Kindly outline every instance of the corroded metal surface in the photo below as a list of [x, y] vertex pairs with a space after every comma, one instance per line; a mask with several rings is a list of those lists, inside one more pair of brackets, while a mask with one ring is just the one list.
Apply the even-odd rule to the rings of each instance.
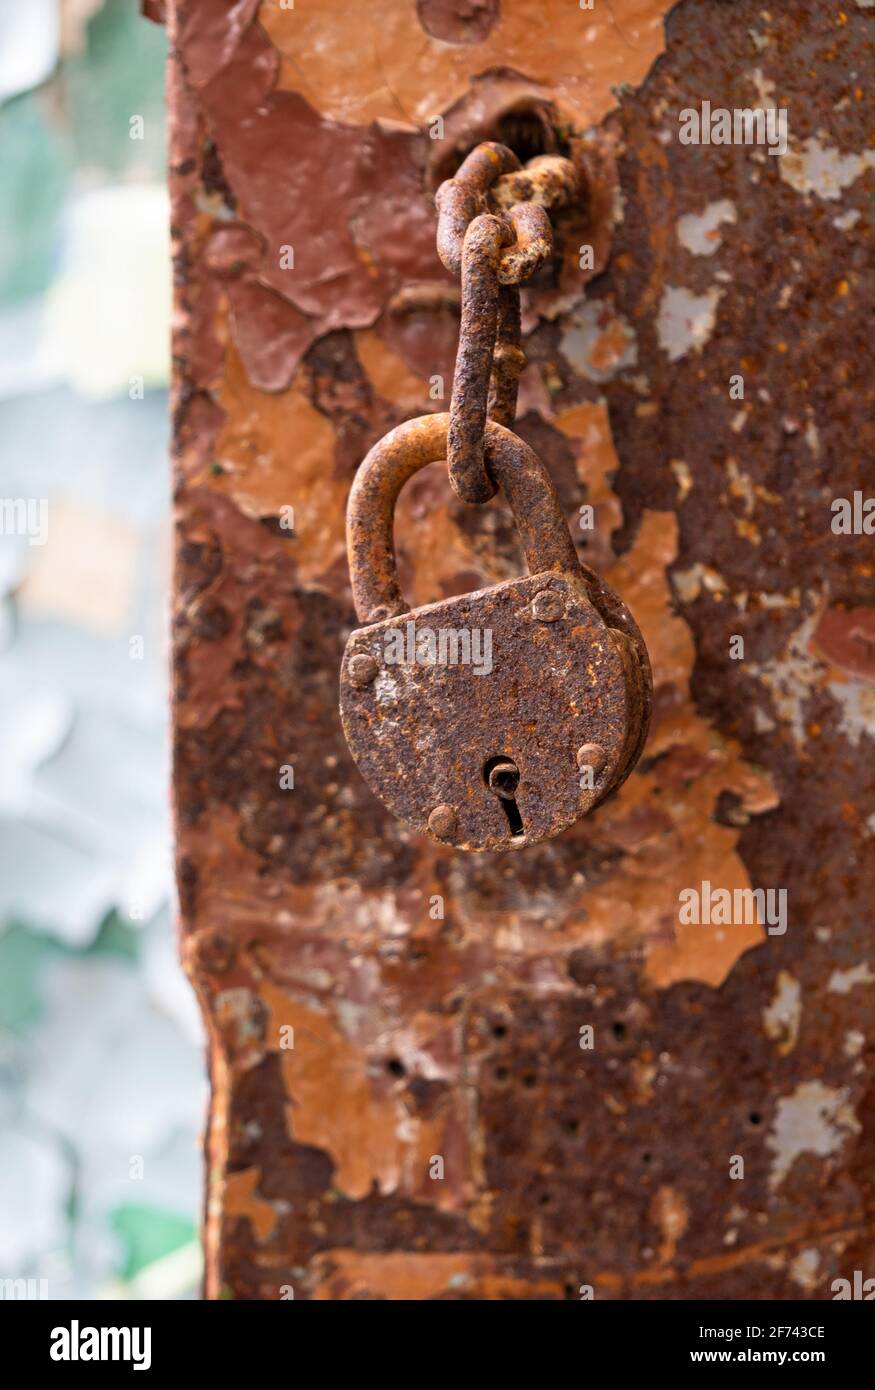
[[497, 423], [512, 429], [516, 419], [519, 377], [525, 366], [525, 357], [520, 347], [521, 337], [521, 316], [519, 292], [515, 286], [499, 286], [498, 308], [494, 350], [487, 402], [487, 416]]
[[[875, 12], [859, 5], [702, 0], [675, 6], [623, 0], [585, 10], [525, 0], [497, 6], [485, 38], [448, 42], [455, 7], [394, 1], [355, 10], [178, 0], [170, 7], [173, 211], [177, 274], [176, 397], [177, 480], [176, 781], [182, 950], [209, 1028], [213, 1096], [208, 1133], [207, 1293], [246, 1298], [493, 1298], [662, 1298], [830, 1298], [833, 1279], [875, 1270], [875, 1126], [872, 1106], [873, 696], [871, 535], [833, 530], [831, 503], [873, 494], [871, 101]], [[434, 255], [433, 188], [480, 139], [511, 142], [521, 159], [567, 146], [591, 171], [588, 202], [561, 213], [562, 262], [522, 297], [527, 368], [520, 381], [520, 431], [548, 465], [582, 557], [630, 602], [652, 653], [656, 697], [647, 755], [615, 796], [562, 835], [520, 855], [462, 855], [404, 830], [375, 800], [348, 757], [335, 710], [337, 664], [355, 619], [347, 586], [343, 518], [354, 471], [372, 444], [402, 419], [446, 407], [429, 382], [451, 378], [458, 323], [451, 282]], [[437, 466], [413, 477], [399, 500], [399, 571], [415, 604], [514, 578], [522, 560], [504, 499], [466, 509]], [[678, 113], [705, 100], [729, 109], [774, 101], [789, 108], [788, 152], [679, 143]], [[787, 889], [787, 930], [679, 920], [678, 895], [707, 881], [729, 891]], [[446, 141], [428, 139], [429, 117], [444, 112]], [[295, 246], [295, 272], [280, 268], [282, 245]]]
[[461, 274], [464, 240], [469, 227], [476, 217], [487, 210], [487, 194], [492, 185], [501, 175], [520, 168], [520, 161], [512, 151], [500, 143], [484, 141], [468, 154], [452, 178], [441, 183], [434, 196], [438, 215], [436, 239], [438, 255], [448, 271], [455, 274]]
[[472, 222], [491, 208], [498, 212], [507, 234], [497, 268], [500, 284], [516, 285], [529, 278], [553, 253], [553, 237], [545, 209], [565, 207], [579, 195], [579, 175], [572, 160], [553, 155], [538, 156], [522, 170], [514, 153], [496, 142], [482, 142], [467, 156], [454, 176], [440, 185], [434, 198], [438, 212], [437, 249], [443, 265], [457, 275], [462, 269], [465, 237]]
[[[642, 636], [621, 599], [579, 563], [553, 484], [534, 452], [512, 433], [491, 421], [487, 427], [487, 462], [517, 521], [530, 576], [409, 611], [397, 581], [393, 535], [394, 508], [402, 486], [420, 469], [445, 457], [453, 419], [435, 414], [404, 423], [375, 445], [357, 473], [350, 497], [347, 528], [353, 598], [362, 628], [351, 633], [341, 671], [341, 713], [346, 739], [360, 772], [385, 805], [410, 826], [458, 849], [485, 851], [527, 848], [563, 831], [620, 786], [644, 745], [653, 694], [649, 664]], [[513, 767], [515, 796], [506, 786], [495, 795], [495, 766]]]
[[[415, 610], [405, 623], [392, 618], [352, 633], [341, 677], [341, 708], [346, 739], [362, 775], [393, 813], [416, 830], [462, 850], [493, 851], [528, 848], [563, 831], [598, 804], [628, 774], [630, 751], [637, 746], [650, 692], [631, 639], [610, 628], [592, 603], [582, 577], [544, 572]], [[432, 661], [425, 639], [453, 633], [452, 658], [461, 650], [459, 636], [474, 633], [476, 665], [454, 659]], [[499, 756], [514, 764], [521, 778], [514, 797], [500, 798], [490, 784], [490, 770]], [[592, 777], [582, 780], [577, 751], [592, 746], [599, 750]], [[350, 680], [350, 665], [363, 657], [375, 663], [369, 681]], [[547, 594], [557, 601], [556, 617], [537, 606]], [[488, 631], [488, 672], [483, 670], [480, 634]], [[430, 819], [437, 805], [447, 810], [437, 831]], [[519, 815], [509, 817], [501, 800], [513, 800]], [[386, 661], [403, 644], [405, 660]]]
[[[484, 439], [491, 380], [496, 380], [492, 396], [500, 398], [505, 415], [514, 412], [506, 423], [511, 428], [516, 415], [517, 383], [524, 361], [520, 347], [519, 312], [515, 305], [508, 306], [505, 296], [499, 347], [499, 299], [498, 262], [507, 231], [499, 219], [486, 214], [473, 218], [465, 234], [461, 276], [462, 293], [458, 351], [454, 371], [447, 448], [449, 478], [459, 498], [473, 504], [485, 503], [497, 488], [487, 469], [484, 456]], [[505, 295], [519, 301], [514, 287], [505, 287]]]

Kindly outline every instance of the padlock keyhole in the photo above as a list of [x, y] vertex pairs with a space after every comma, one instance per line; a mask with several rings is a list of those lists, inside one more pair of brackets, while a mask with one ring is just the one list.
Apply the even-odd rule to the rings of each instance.
[[520, 778], [520, 772], [515, 762], [506, 755], [496, 755], [485, 762], [482, 769], [484, 781], [490, 790], [497, 796], [506, 816], [513, 838], [522, 838], [525, 834], [522, 817], [515, 798]]

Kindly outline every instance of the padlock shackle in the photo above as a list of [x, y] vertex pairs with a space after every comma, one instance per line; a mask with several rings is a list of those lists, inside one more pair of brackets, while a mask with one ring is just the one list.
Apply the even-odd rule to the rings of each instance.
[[[359, 623], [367, 624], [410, 611], [398, 584], [394, 542], [394, 515], [396, 502], [403, 485], [423, 467], [446, 459], [449, 413], [422, 416], [399, 425], [374, 446], [360, 465], [352, 486], [347, 511], [347, 538], [354, 603]], [[488, 469], [508, 499], [520, 535], [529, 572], [579, 570], [577, 554], [550, 475], [533, 450], [508, 429], [490, 420], [486, 425], [485, 454]]]

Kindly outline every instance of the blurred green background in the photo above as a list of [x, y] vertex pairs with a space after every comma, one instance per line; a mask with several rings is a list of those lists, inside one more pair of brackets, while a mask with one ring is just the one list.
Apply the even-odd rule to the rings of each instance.
[[199, 1281], [200, 1129], [206, 1099], [201, 1034], [193, 997], [174, 956], [168, 790], [166, 597], [169, 562], [168, 385], [170, 293], [164, 102], [165, 32], [139, 15], [136, 0], [0, 0], [0, 500], [46, 507], [45, 534], [13, 523], [23, 513], [7, 507], [0, 539], [0, 1279], [33, 1278], [48, 1298], [194, 1297]]

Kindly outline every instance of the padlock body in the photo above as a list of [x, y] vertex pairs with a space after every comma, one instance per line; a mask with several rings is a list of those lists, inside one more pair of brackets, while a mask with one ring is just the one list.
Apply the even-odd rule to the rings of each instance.
[[[603, 581], [583, 569], [572, 573], [547, 571], [435, 603], [354, 631], [348, 641], [341, 672], [341, 715], [348, 745], [365, 780], [396, 816], [416, 829], [463, 850], [492, 851], [525, 847], [563, 831], [617, 786], [630, 771], [646, 736], [650, 707], [650, 673], [643, 641], [625, 606]], [[511, 799], [499, 796], [489, 784], [489, 770], [502, 757], [514, 763], [520, 776]], [[600, 756], [580, 767], [579, 750], [596, 748]]]

